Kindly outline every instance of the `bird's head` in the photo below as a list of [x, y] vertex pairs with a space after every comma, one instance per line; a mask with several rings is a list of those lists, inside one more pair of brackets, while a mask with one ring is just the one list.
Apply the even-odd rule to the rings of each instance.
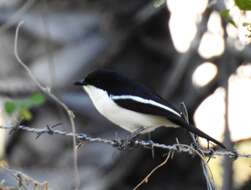
[[124, 79], [118, 74], [112, 71], [106, 70], [97, 70], [93, 72], [92, 72], [87, 75], [85, 79], [78, 81], [73, 84], [78, 85], [85, 87], [86, 86], [94, 86], [94, 87], [108, 91], [114, 89], [115, 89], [120, 86], [123, 85], [124, 81]]

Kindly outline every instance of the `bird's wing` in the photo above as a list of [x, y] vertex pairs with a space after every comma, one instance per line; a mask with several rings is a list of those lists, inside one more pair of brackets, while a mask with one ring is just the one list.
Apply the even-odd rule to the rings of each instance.
[[183, 127], [189, 131], [192, 132], [197, 135], [204, 138], [217, 144], [223, 148], [225, 148], [225, 146], [221, 143], [203, 132], [197, 128], [193, 126], [188, 124], [177, 110], [169, 106], [162, 104], [151, 99], [152, 100], [142, 98], [137, 96], [127, 95], [120, 95], [118, 96], [111, 96], [112, 100], [118, 105], [126, 109], [131, 110], [142, 113], [147, 114], [155, 115], [159, 116], [163, 116], [170, 120], [170, 121]]
[[181, 115], [175, 108], [171, 107], [166, 104], [160, 103], [160, 101], [155, 101], [155, 99], [151, 98], [152, 99], [147, 99], [140, 97], [132, 95], [114, 95], [110, 96], [115, 103], [121, 107], [125, 108], [126, 109], [141, 113], [154, 115], [161, 116], [165, 117], [176, 124], [184, 125], [184, 120]]

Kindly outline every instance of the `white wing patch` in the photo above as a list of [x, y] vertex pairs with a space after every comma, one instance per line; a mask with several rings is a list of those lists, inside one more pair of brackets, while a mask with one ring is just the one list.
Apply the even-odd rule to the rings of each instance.
[[178, 112], [171, 108], [157, 102], [149, 99], [145, 99], [137, 96], [127, 95], [111, 95], [110, 97], [114, 100], [120, 100], [127, 99], [131, 100], [145, 104], [149, 104], [166, 110], [170, 112], [171, 112], [179, 117], [181, 117], [181, 116]]

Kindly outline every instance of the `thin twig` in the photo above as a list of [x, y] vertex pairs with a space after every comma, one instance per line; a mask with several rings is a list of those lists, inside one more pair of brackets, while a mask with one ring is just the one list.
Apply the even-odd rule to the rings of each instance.
[[207, 189], [210, 190], [214, 190], [215, 188], [213, 177], [212, 175], [208, 176], [210, 175], [208, 174], [212, 174], [210, 169], [204, 159], [201, 159], [202, 170], [206, 180], [207, 184]]
[[[74, 113], [59, 99], [53, 94], [51, 92], [50, 88], [43, 86], [38, 80], [29, 68], [21, 59], [18, 53], [18, 42], [19, 32], [21, 25], [25, 22], [23, 21], [22, 21], [18, 23], [15, 34], [14, 50], [15, 56], [20, 65], [24, 68], [29, 75], [32, 80], [39, 88], [42, 92], [48, 96], [63, 108], [67, 114], [69, 119], [72, 130], [72, 133], [74, 134], [76, 133], [76, 129], [74, 119]], [[80, 184], [80, 180], [78, 168], [77, 152], [76, 145], [77, 144], [76, 141], [75, 135], [72, 136], [73, 140], [73, 147], [74, 167], [75, 177], [74, 179], [76, 180], [75, 185], [76, 186], [75, 189], [79, 189]]]
[[[203, 152], [201, 157], [199, 153], [198, 155], [200, 156], [201, 160], [201, 162], [203, 173], [205, 177], [207, 184], [207, 189], [209, 190], [213, 190], [215, 189], [213, 179], [212, 181], [210, 175], [209, 177], [210, 171], [210, 169], [204, 159], [204, 157]], [[186, 106], [184, 102], [181, 103], [182, 109], [182, 114], [187, 123], [189, 123], [189, 118]], [[195, 143], [196, 147], [199, 147], [198, 142], [195, 135], [194, 134], [190, 132], [190, 136], [191, 136], [194, 143]]]
[[157, 170], [166, 164], [169, 159], [171, 155], [171, 153], [170, 151], [163, 162], [162, 162], [153, 169], [140, 183], [139, 182], [137, 186], [133, 188], [133, 190], [137, 190], [143, 183], [148, 183], [150, 176]]

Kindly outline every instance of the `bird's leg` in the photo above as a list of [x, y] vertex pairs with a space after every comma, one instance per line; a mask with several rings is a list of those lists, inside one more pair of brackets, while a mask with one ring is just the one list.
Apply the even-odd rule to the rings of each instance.
[[196, 136], [197, 135], [191, 132], [189, 132], [190, 135], [192, 139], [192, 145], [196, 150], [200, 150], [200, 147], [198, 141], [198, 137]]
[[139, 136], [145, 129], [144, 127], [139, 127], [138, 129], [131, 133], [130, 138], [133, 140]]
[[141, 127], [139, 128], [130, 134], [126, 139], [121, 141], [121, 149], [124, 150], [128, 148], [129, 147], [133, 146], [134, 144], [134, 140], [144, 131], [144, 127]]
[[[152, 159], [154, 160], [155, 157], [155, 153], [154, 146], [151, 147]], [[153, 142], [151, 139], [151, 133], [150, 131], [147, 135], [147, 137], [149, 142]]]
[[148, 141], [151, 141], [151, 133], [150, 132], [148, 133], [147, 134]]

